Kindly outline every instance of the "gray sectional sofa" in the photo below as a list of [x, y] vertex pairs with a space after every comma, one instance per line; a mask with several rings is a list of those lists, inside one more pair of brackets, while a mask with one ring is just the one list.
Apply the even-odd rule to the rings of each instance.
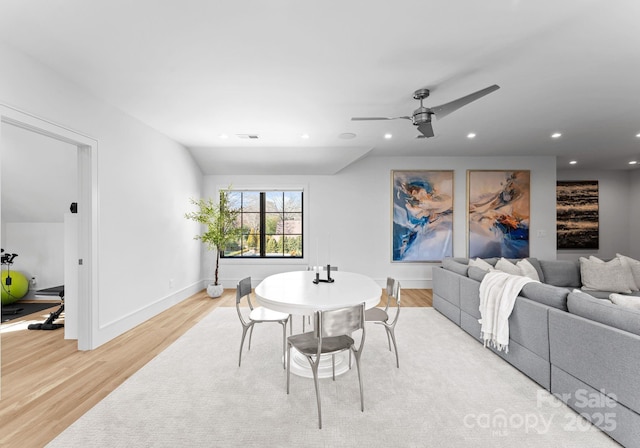
[[[607, 301], [610, 291], [573, 292], [582, 287], [580, 263], [566, 260], [540, 260], [528, 258], [539, 274], [540, 282], [526, 283], [516, 300], [509, 321], [509, 349], [507, 353], [488, 348], [588, 419], [619, 443], [627, 447], [640, 447], [640, 311], [619, 306]], [[448, 258], [440, 266], [433, 269], [433, 307], [481, 343], [479, 286], [487, 271], [468, 265], [468, 259]], [[497, 259], [486, 259], [491, 264], [495, 266]]]

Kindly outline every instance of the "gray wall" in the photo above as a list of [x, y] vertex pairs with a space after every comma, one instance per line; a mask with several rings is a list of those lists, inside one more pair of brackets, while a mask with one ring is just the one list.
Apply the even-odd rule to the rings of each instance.
[[640, 258], [640, 245], [635, 241], [640, 221], [638, 209], [640, 205], [640, 172], [627, 170], [604, 170], [600, 171], [572, 169], [568, 170], [558, 170], [558, 180], [597, 180], [599, 188], [599, 250], [559, 250], [557, 258], [561, 259], [576, 260], [582, 256], [596, 255], [600, 258], [611, 258], [620, 253], [636, 258]]

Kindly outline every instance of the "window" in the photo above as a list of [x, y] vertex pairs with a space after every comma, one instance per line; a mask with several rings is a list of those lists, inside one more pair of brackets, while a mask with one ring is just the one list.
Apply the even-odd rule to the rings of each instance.
[[242, 229], [242, 237], [234, 244], [227, 247], [222, 256], [226, 258], [303, 258], [303, 191], [247, 191], [231, 190], [229, 194], [229, 206], [240, 211], [236, 225]]

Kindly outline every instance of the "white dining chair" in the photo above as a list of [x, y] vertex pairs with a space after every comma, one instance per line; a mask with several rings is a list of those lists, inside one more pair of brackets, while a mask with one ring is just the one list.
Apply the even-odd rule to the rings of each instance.
[[[376, 307], [366, 310], [365, 315], [365, 322], [382, 325], [386, 331], [390, 352], [391, 350], [391, 342], [392, 340], [396, 358], [397, 367], [399, 368], [399, 358], [395, 335], [395, 327], [399, 317], [401, 302], [401, 287], [399, 281], [389, 277], [387, 280], [387, 301], [384, 309]], [[395, 313], [392, 321], [390, 318], [390, 310], [393, 301], [395, 304]]]
[[[250, 350], [252, 336], [254, 325], [258, 323], [273, 322], [280, 323], [283, 327], [283, 370], [285, 367], [284, 358], [286, 350], [286, 325], [290, 318], [289, 314], [271, 310], [262, 306], [254, 307], [251, 301], [251, 277], [243, 278], [238, 284], [236, 291], [236, 309], [243, 328], [239, 357], [239, 366], [241, 365], [241, 361], [243, 346], [247, 331], [250, 330], [248, 346], [248, 350]], [[249, 308], [248, 316], [243, 315], [241, 304], [242, 299], [246, 297]]]

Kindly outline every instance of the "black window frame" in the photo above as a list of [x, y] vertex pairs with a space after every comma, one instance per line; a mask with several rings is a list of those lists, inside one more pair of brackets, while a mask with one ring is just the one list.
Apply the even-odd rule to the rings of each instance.
[[[244, 219], [245, 215], [259, 213], [259, 253], [254, 255], [245, 255], [243, 244], [246, 234], [247, 238], [250, 233], [244, 233], [237, 244], [240, 248], [240, 254], [236, 255], [228, 255], [226, 250], [221, 252], [220, 257], [231, 260], [257, 260], [266, 259], [281, 260], [304, 259], [304, 191], [301, 189], [275, 189], [271, 190], [259, 189], [230, 189], [229, 193], [241, 195], [241, 205], [239, 214], [240, 226], [244, 226]], [[280, 212], [283, 216], [281, 222], [287, 222], [285, 218], [287, 214], [300, 214], [300, 233], [285, 233], [286, 229], [283, 223], [283, 234], [273, 234], [267, 233], [267, 215]], [[276, 212], [267, 210], [267, 194], [272, 194], [274, 193], [282, 193], [282, 205], [286, 205], [286, 195], [291, 193], [300, 194], [299, 211], [287, 211], [286, 209]], [[259, 211], [244, 211], [244, 193], [259, 193]], [[282, 243], [282, 253], [278, 255], [267, 254], [267, 245], [269, 238], [279, 235], [283, 238]], [[293, 236], [300, 236], [299, 255], [294, 255], [286, 254], [285, 238]]]

